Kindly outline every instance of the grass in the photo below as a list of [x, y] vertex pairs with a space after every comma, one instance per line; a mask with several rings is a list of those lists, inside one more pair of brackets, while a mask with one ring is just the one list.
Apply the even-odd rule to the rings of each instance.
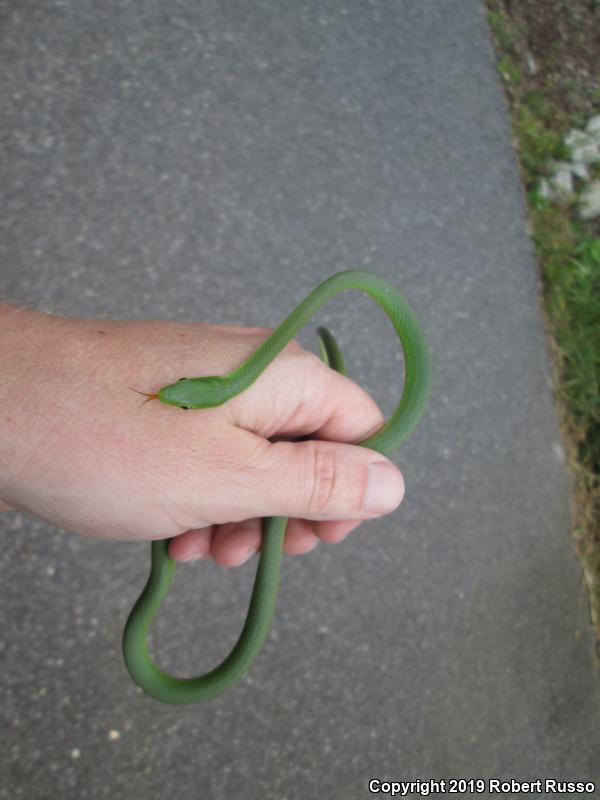
[[[487, 0], [488, 16], [498, 55], [497, 64], [508, 99], [515, 143], [528, 204], [530, 227], [540, 270], [543, 308], [552, 361], [553, 386], [562, 433], [573, 480], [572, 530], [590, 600], [590, 615], [596, 635], [596, 653], [600, 657], [600, 220], [585, 222], [578, 218], [574, 200], [560, 204], [551, 203], [541, 196], [538, 190], [539, 180], [547, 174], [549, 161], [568, 158], [569, 152], [563, 137], [573, 127], [581, 128], [589, 117], [590, 106], [600, 113], [600, 89], [584, 90], [565, 77], [562, 81], [555, 48], [547, 46], [542, 63], [537, 63], [537, 70], [528, 69], [528, 53], [521, 43], [531, 40], [531, 31], [517, 27], [501, 0]], [[600, 166], [592, 170], [594, 177], [600, 177]]]

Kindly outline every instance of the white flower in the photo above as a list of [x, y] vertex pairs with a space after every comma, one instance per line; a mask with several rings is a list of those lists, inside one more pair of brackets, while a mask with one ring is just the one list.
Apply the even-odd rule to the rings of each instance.
[[596, 142], [600, 143], [600, 114], [591, 118], [588, 122], [586, 126], [586, 131], [590, 136], [594, 138]]
[[590, 183], [582, 192], [579, 199], [580, 213], [581, 218], [587, 220], [600, 217], [600, 181], [596, 180]]
[[567, 199], [573, 192], [573, 179], [571, 171], [571, 165], [566, 162], [559, 161], [550, 163], [552, 174], [546, 181], [542, 181], [543, 185], [540, 188], [541, 195], [552, 200], [558, 200]]
[[600, 116], [596, 118], [592, 118], [586, 127], [586, 131], [572, 130], [566, 135], [565, 140], [566, 145], [571, 149], [571, 160], [575, 163], [591, 164], [600, 161], [600, 122], [598, 124], [598, 130], [595, 129], [593, 124], [590, 130], [590, 123], [594, 123], [596, 119], [600, 121]]
[[583, 180], [587, 180], [589, 177], [589, 171], [587, 165], [584, 163], [576, 163], [572, 165], [572, 171], [573, 175]]
[[572, 148], [583, 145], [588, 143], [589, 139], [588, 134], [582, 131], [575, 129], [573, 129], [566, 135], [564, 140], [568, 147]]

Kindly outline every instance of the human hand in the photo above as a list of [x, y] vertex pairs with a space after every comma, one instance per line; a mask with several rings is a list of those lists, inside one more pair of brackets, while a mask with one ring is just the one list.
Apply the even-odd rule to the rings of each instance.
[[[168, 554], [177, 561], [211, 557], [223, 567], [241, 564], [260, 548], [262, 516], [289, 516], [284, 549], [289, 555], [309, 552], [319, 541], [338, 542], [364, 520], [394, 511], [405, 493], [402, 475], [394, 464], [376, 451], [354, 445], [376, 432], [385, 421], [377, 405], [356, 383], [326, 366], [319, 358], [292, 340], [249, 389], [219, 407], [184, 411], [156, 401], [145, 403], [131, 389], [152, 393], [179, 378], [228, 373], [244, 361], [273, 331], [269, 328], [251, 328], [179, 322], [70, 319], [3, 305], [0, 309], [0, 357], [5, 367], [0, 393], [0, 496], [5, 506], [32, 513], [64, 529], [95, 537], [130, 540], [171, 538]], [[309, 433], [310, 441], [292, 441]]]

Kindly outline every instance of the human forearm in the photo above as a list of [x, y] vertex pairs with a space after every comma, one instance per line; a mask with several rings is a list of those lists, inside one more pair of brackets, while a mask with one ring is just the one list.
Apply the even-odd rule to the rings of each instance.
[[[16, 306], [8, 303], [0, 303], [0, 498], [9, 491], [10, 482], [18, 463], [26, 454], [27, 441], [22, 432], [24, 410], [33, 404], [35, 392], [35, 375], [39, 375], [39, 360], [43, 355], [42, 343], [47, 340], [51, 316], [29, 308]], [[13, 510], [13, 506], [0, 499], [0, 511]]]

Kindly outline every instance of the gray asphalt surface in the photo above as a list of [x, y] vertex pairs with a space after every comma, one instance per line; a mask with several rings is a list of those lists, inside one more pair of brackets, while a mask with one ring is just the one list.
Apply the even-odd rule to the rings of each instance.
[[[508, 122], [483, 8], [478, 0], [378, 2], [103, 2], [51, 2], [0, 2], [2, 83], [0, 259], [3, 297], [51, 311], [109, 318], [184, 319], [226, 324], [276, 326], [324, 277], [348, 267], [371, 269], [403, 290], [424, 324], [433, 356], [433, 386], [429, 410], [417, 431], [395, 458], [406, 478], [406, 498], [397, 513], [363, 525], [341, 545], [321, 545], [306, 557], [285, 559], [278, 610], [271, 636], [249, 675], [238, 687], [208, 704], [187, 708], [163, 706], [142, 695], [131, 683], [121, 660], [120, 639], [125, 620], [146, 579], [149, 557], [147, 545], [88, 540], [19, 513], [1, 516], [0, 798], [262, 798], [367, 798], [370, 778], [401, 780], [438, 778], [600, 780], [600, 702], [586, 602], [570, 536], [567, 471], [552, 400], [537, 278]], [[154, 645], [164, 667], [187, 675], [212, 667], [228, 652], [242, 626], [257, 558], [235, 571], [203, 563], [182, 567], [155, 629]], [[366, 297], [347, 292], [328, 305], [314, 322], [330, 326], [346, 353], [351, 375], [390, 413], [401, 386], [399, 349], [385, 315]], [[312, 328], [297, 338], [317, 353]]]

